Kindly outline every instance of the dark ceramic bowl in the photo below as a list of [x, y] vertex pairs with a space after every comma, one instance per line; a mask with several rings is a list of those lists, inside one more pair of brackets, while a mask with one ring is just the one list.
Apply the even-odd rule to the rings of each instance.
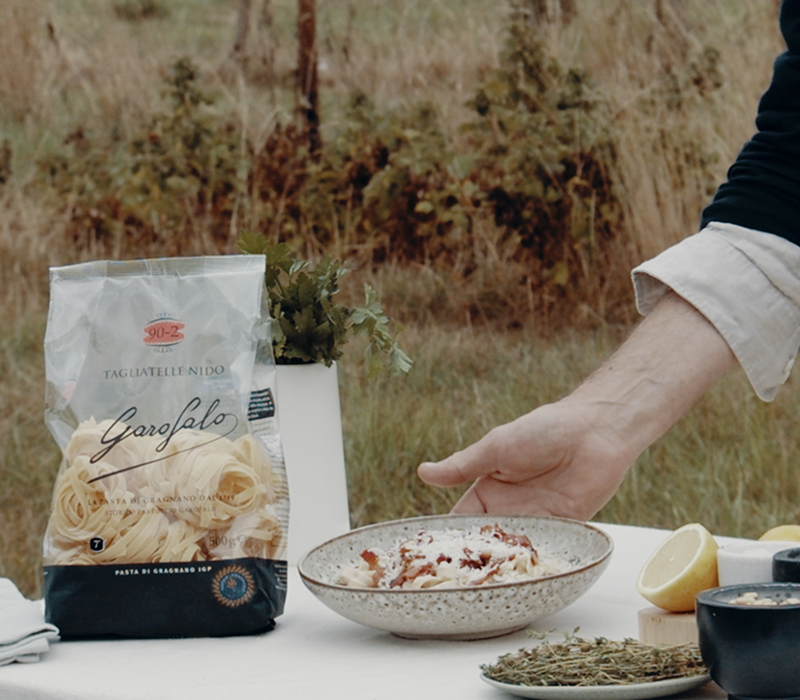
[[781, 550], [774, 554], [772, 564], [772, 573], [773, 581], [778, 582], [800, 582], [800, 547]]
[[[800, 604], [780, 604], [788, 598], [800, 598], [800, 583], [755, 583], [713, 588], [698, 594], [696, 598], [696, 614], [700, 651], [713, 680], [734, 699], [800, 699]], [[747, 592], [757, 592], [759, 599], [771, 598], [779, 604], [774, 606], [746, 605], [730, 602]]]

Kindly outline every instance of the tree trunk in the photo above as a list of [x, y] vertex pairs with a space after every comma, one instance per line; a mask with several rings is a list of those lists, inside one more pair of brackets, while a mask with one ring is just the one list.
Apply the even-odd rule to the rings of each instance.
[[316, 0], [298, 0], [298, 29], [299, 47], [298, 70], [298, 108], [303, 118], [308, 135], [310, 150], [312, 154], [316, 153], [321, 149], [318, 84], [316, 33]]
[[664, 31], [660, 49], [662, 63], [666, 71], [671, 72], [676, 66], [685, 65], [688, 56], [690, 45], [685, 19], [685, 3], [681, 0], [655, 0], [655, 12], [656, 18]]
[[238, 62], [243, 60], [245, 53], [246, 44], [249, 32], [250, 22], [251, 0], [239, 0], [235, 33], [234, 42], [231, 54], [232, 58]]
[[271, 0], [262, 0], [261, 8], [259, 13], [258, 21], [259, 50], [258, 55], [262, 70], [267, 82], [271, 87], [275, 85], [275, 76], [274, 72], [275, 60], [275, 52], [276, 38], [273, 29], [273, 17]]
[[575, 0], [532, 0], [531, 4], [532, 17], [533, 21], [536, 26], [552, 25], [568, 25], [573, 21], [577, 13], [575, 4]]

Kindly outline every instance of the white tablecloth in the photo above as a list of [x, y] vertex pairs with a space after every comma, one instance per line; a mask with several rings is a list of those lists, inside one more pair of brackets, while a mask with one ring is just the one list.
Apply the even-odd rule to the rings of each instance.
[[[329, 700], [424, 700], [430, 699], [501, 700], [507, 696], [479, 680], [479, 666], [532, 643], [525, 630], [489, 641], [445, 642], [406, 640], [350, 622], [333, 613], [309, 593], [292, 566], [286, 608], [273, 631], [258, 636], [212, 639], [80, 642], [56, 642], [38, 664], [16, 664], [0, 668], [0, 698], [16, 700], [160, 700], [218, 700], [225, 698], [244, 700], [325, 698]], [[597, 524], [612, 536], [616, 547], [607, 571], [585, 596], [560, 613], [534, 623], [533, 629], [568, 633], [578, 628], [581, 637], [603, 636], [613, 640], [638, 636], [638, 610], [650, 606], [635, 590], [635, 579], [646, 558], [667, 535], [666, 531], [613, 525]], [[676, 698], [727, 698], [715, 684], [711, 683]]]

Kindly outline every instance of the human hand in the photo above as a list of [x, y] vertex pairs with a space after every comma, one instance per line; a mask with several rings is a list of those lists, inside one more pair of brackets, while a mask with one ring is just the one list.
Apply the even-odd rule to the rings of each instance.
[[543, 406], [509, 423], [495, 428], [475, 444], [437, 463], [422, 463], [417, 470], [420, 478], [430, 485], [453, 486], [474, 480], [473, 484], [453, 508], [453, 513], [485, 513], [550, 515], [588, 520], [612, 497], [637, 455], [613, 428], [598, 418], [597, 406], [567, 401]]
[[639, 454], [671, 427], [717, 379], [736, 365], [736, 359], [723, 337], [693, 306], [671, 292], [664, 295], [648, 317], [639, 325], [622, 347], [569, 396], [556, 403], [544, 405], [510, 423], [495, 428], [475, 444], [439, 462], [419, 465], [418, 474], [426, 484], [452, 486], [476, 480], [455, 506], [452, 512], [554, 515], [589, 520], [611, 498]]

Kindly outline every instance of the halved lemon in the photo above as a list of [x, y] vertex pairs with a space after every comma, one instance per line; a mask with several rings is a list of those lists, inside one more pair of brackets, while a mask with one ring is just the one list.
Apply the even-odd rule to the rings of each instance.
[[697, 523], [690, 523], [675, 530], [651, 555], [642, 568], [636, 582], [637, 592], [654, 605], [670, 612], [686, 612], [694, 610], [696, 593], [718, 586], [717, 562], [716, 557], [718, 546], [710, 532], [703, 526]]
[[759, 539], [761, 541], [800, 541], [800, 525], [794, 524], [786, 524], [771, 528], [762, 535]]

